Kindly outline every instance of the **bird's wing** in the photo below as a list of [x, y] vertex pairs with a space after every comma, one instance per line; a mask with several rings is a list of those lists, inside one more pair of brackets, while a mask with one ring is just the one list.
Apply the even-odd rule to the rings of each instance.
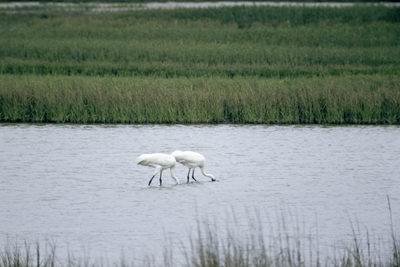
[[153, 153], [155, 154], [144, 154], [138, 157], [136, 161], [138, 162], [136, 163], [142, 165], [146, 166], [155, 167], [160, 166], [164, 168], [168, 168], [176, 164], [174, 163], [176, 162], [174, 157], [170, 155], [158, 153]]
[[204, 159], [202, 156], [194, 154], [191, 154], [180, 157], [179, 156], [176, 160], [180, 163], [186, 166], [193, 168], [197, 167], [203, 164], [204, 163]]

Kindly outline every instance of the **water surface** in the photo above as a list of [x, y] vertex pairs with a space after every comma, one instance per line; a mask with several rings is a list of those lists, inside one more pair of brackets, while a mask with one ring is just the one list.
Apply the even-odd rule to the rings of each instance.
[[[141, 261], [150, 253], [156, 261], [162, 259], [163, 248], [168, 247], [176, 251], [173, 256], [181, 259], [182, 248], [189, 248], [189, 237], [196, 236], [198, 223], [215, 222], [221, 230], [231, 227], [239, 236], [251, 231], [252, 216], [258, 213], [266, 237], [276, 236], [283, 215], [299, 229], [298, 235], [304, 234], [318, 242], [318, 249], [324, 252], [351, 243], [354, 233], [352, 226], [373, 238], [380, 247], [390, 240], [390, 221], [387, 197], [391, 200], [393, 222], [400, 222], [400, 180], [399, 176], [400, 156], [400, 126], [259, 126], [237, 125], [198, 125], [194, 126], [168, 125], [135, 126], [131, 125], [62, 125], [0, 124], [0, 245], [17, 240], [40, 241], [47, 240], [56, 243], [60, 257], [69, 253], [118, 262], [121, 256]], [[207, 158], [206, 171], [218, 178], [216, 183], [196, 171], [197, 182], [186, 183], [187, 168], [178, 164], [176, 173], [182, 184], [176, 186], [168, 170], [163, 175], [163, 187], [158, 186], [158, 180], [153, 180], [152, 187], [147, 185], [154, 169], [136, 165], [135, 160], [142, 153], [170, 153], [177, 149], [198, 151]]]

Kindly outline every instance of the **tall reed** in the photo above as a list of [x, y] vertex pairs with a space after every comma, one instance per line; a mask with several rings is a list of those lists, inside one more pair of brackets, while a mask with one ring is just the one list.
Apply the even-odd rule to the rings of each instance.
[[40, 76], [18, 76], [2, 75], [0, 79], [0, 121], [5, 122], [110, 123], [275, 123], [282, 124], [305, 123], [334, 124], [400, 124], [400, 80], [395, 76], [350, 76], [323, 78], [273, 79], [268, 80], [258, 79], [180, 79], [96, 77]]
[[[392, 228], [392, 240], [383, 240], [389, 246], [379, 247], [370, 244], [376, 241], [371, 238], [367, 231], [365, 235], [353, 229], [353, 240], [349, 243], [345, 243], [339, 248], [332, 244], [332, 252], [325, 248], [321, 248], [313, 242], [320, 237], [310, 234], [299, 233], [303, 230], [283, 215], [278, 227], [274, 232], [266, 235], [265, 223], [263, 223], [258, 214], [249, 218], [248, 230], [241, 230], [235, 223], [227, 224], [222, 230], [217, 224], [206, 221], [202, 223], [198, 220], [197, 236], [189, 236], [190, 247], [184, 247], [181, 256], [185, 262], [177, 261], [178, 255], [169, 249], [164, 249], [164, 261], [159, 265], [155, 262], [150, 260], [151, 255], [141, 255], [145, 260], [141, 263], [134, 262], [128, 263], [124, 260], [113, 259], [106, 264], [96, 259], [79, 259], [68, 253], [68, 257], [62, 259], [57, 256], [55, 244], [41, 244], [37, 241], [33, 246], [26, 241], [23, 246], [9, 244], [0, 249], [0, 267], [61, 267], [65, 266], [86, 267], [99, 267], [112, 266], [117, 267], [140, 266], [153, 266], [224, 267], [315, 267], [323, 266], [330, 267], [398, 267], [400, 255], [399, 247], [400, 243]], [[393, 253], [387, 253], [389, 249]]]
[[140, 123], [338, 123], [371, 124], [399, 124], [400, 29], [399, 25], [399, 7], [360, 6], [342, 8], [306, 7], [231, 7], [200, 9], [144, 10], [99, 13], [76, 11], [18, 10], [14, 13], [0, 12], [0, 122]]

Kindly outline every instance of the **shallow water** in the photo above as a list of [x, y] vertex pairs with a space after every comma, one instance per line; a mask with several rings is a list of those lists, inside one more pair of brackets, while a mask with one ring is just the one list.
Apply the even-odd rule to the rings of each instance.
[[[222, 231], [230, 227], [239, 235], [248, 233], [254, 220], [261, 224], [267, 239], [279, 234], [282, 217], [287, 218], [289, 228], [296, 228], [295, 234], [317, 242], [322, 253], [350, 243], [354, 235], [352, 227], [364, 234], [366, 230], [379, 247], [390, 240], [390, 220], [387, 196], [391, 202], [393, 221], [400, 222], [400, 126], [264, 126], [234, 125], [198, 125], [194, 126], [170, 125], [135, 126], [131, 125], [62, 125], [0, 124], [0, 244], [24, 240], [34, 242], [47, 240], [56, 244], [61, 258], [69, 252], [78, 256], [98, 258], [118, 262], [122, 256], [139, 261], [152, 254], [155, 261], [162, 260], [164, 248], [173, 247], [175, 257], [182, 260], [182, 248], [189, 249], [189, 237], [196, 237], [198, 224], [216, 224]], [[196, 172], [197, 182], [186, 183], [187, 168], [178, 164], [176, 173], [182, 184], [176, 186], [168, 170], [163, 173], [163, 187], [158, 186], [158, 180], [147, 186], [153, 172], [151, 168], [136, 165], [135, 160], [142, 153], [170, 153], [177, 149], [198, 151], [207, 158], [206, 171], [218, 178], [216, 183]], [[393, 225], [399, 231], [399, 223]]]

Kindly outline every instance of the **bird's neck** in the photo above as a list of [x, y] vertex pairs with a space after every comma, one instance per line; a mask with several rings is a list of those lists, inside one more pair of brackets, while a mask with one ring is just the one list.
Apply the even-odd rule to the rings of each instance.
[[200, 168], [203, 175], [209, 177], [210, 177], [210, 174], [207, 174], [205, 171], [205, 170], [204, 166], [201, 166]]
[[171, 174], [172, 178], [176, 181], [177, 184], [179, 184], [179, 179], [176, 177], [175, 172], [175, 166], [172, 166], [170, 169]]
[[211, 174], [209, 174], [205, 173], [205, 169], [204, 166], [201, 166], [200, 168], [203, 175], [208, 177], [211, 178], [212, 181], [215, 181], [215, 177]]

